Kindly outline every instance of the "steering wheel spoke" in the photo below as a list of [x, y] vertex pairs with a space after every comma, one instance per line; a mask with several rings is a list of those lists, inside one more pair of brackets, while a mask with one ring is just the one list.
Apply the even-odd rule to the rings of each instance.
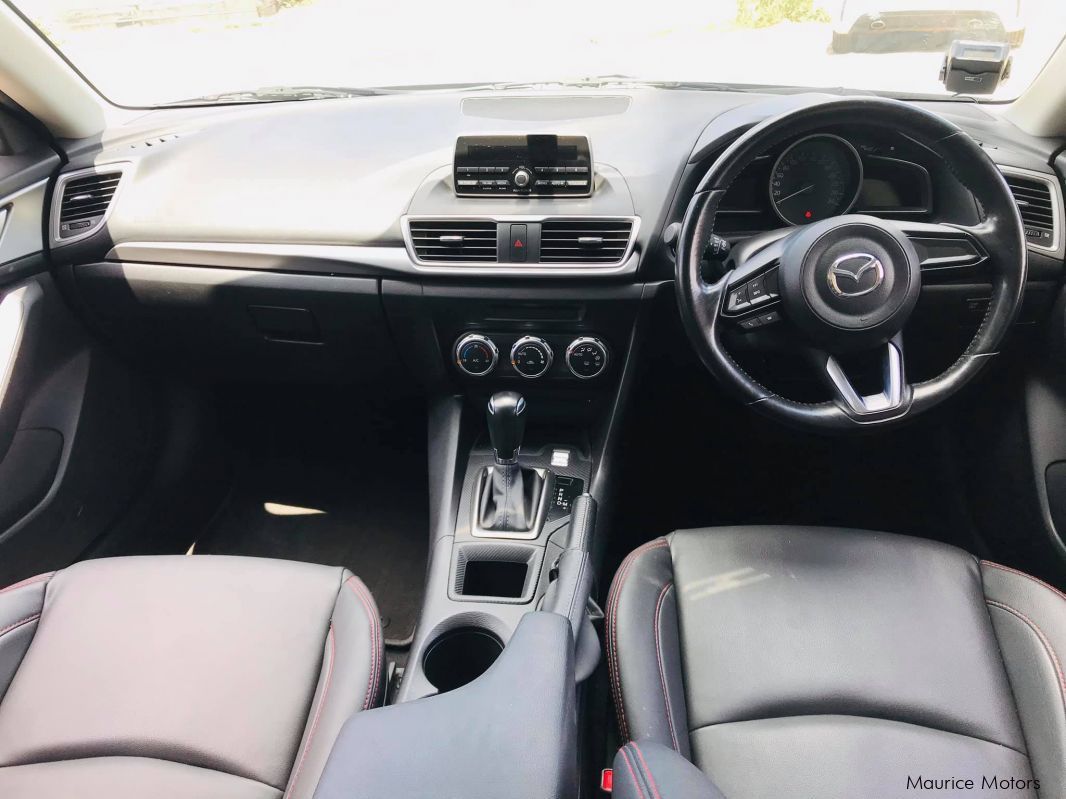
[[902, 334], [897, 334], [883, 346], [881, 354], [881, 391], [871, 394], [863, 394], [856, 388], [838, 359], [832, 355], [820, 350], [815, 350], [815, 357], [823, 378], [832, 390], [836, 401], [848, 415], [858, 422], [883, 420], [904, 412], [911, 396], [911, 390], [906, 378]]
[[986, 240], [989, 231], [986, 226], [969, 226], [913, 222], [896, 223], [914, 246], [918, 254], [923, 280], [941, 277], [955, 279], [977, 272], [985, 265], [989, 258]]

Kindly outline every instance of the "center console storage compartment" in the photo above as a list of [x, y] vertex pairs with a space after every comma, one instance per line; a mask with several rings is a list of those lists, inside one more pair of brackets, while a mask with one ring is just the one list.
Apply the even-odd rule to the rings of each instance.
[[491, 596], [505, 598], [517, 598], [522, 595], [529, 571], [528, 563], [519, 563], [503, 561], [474, 561], [467, 564], [463, 584], [459, 589], [460, 593], [481, 596]]
[[492, 542], [466, 542], [455, 545], [452, 593], [454, 599], [481, 598], [490, 598], [496, 601], [523, 603], [531, 601], [536, 588], [543, 549], [537, 546], [514, 543]]

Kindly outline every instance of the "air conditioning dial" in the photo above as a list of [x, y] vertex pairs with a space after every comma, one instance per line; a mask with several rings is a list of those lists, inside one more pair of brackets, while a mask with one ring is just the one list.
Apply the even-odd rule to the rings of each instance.
[[581, 379], [590, 379], [600, 376], [606, 369], [609, 356], [606, 346], [598, 339], [591, 337], [580, 337], [571, 342], [566, 351], [565, 357], [567, 365], [573, 375]]
[[460, 370], [469, 375], [476, 377], [481, 377], [491, 373], [497, 364], [499, 355], [497, 345], [489, 338], [481, 334], [469, 333], [459, 338], [454, 351], [456, 364]]
[[517, 340], [511, 348], [511, 363], [515, 370], [523, 377], [530, 379], [535, 379], [547, 373], [553, 363], [553, 351], [549, 344], [541, 338], [530, 336], [526, 336]]

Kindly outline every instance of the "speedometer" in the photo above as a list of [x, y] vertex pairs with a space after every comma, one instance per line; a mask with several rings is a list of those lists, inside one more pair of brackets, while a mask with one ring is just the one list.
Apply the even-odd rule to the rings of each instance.
[[773, 208], [782, 220], [793, 225], [803, 225], [845, 213], [854, 204], [862, 185], [862, 164], [858, 152], [849, 142], [837, 136], [826, 134], [816, 134], [799, 140], [786, 149], [775, 162], [770, 178], [770, 197]]

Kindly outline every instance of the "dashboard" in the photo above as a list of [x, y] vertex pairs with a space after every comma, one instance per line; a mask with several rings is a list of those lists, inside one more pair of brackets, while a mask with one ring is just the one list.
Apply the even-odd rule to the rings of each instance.
[[[586, 388], [618, 377], [640, 303], [673, 280], [673, 239], [698, 182], [714, 159], [748, 128], [781, 112], [830, 99], [821, 94], [762, 94], [635, 87], [615, 90], [440, 91], [298, 103], [155, 110], [93, 142], [74, 142], [52, 198], [51, 258], [69, 269], [72, 289], [96, 325], [140, 348], [198, 349], [193, 364], [221, 361], [222, 370], [257, 368], [277, 371], [277, 358], [288, 358], [293, 374], [351, 374], [370, 381], [404, 363], [429, 379], [500, 380]], [[796, 136], [757, 156], [728, 189], [714, 231], [734, 243], [754, 234], [848, 212], [915, 221], [976, 223], [982, 211], [970, 193], [926, 149], [892, 131], [855, 123]], [[1064, 227], [1059, 143], [1032, 139], [977, 104], [928, 103], [980, 141], [1007, 177], [1026, 219], [1031, 281], [1059, 281], [1063, 273]], [[979, 281], [980, 275], [944, 273], [940, 282]]]

